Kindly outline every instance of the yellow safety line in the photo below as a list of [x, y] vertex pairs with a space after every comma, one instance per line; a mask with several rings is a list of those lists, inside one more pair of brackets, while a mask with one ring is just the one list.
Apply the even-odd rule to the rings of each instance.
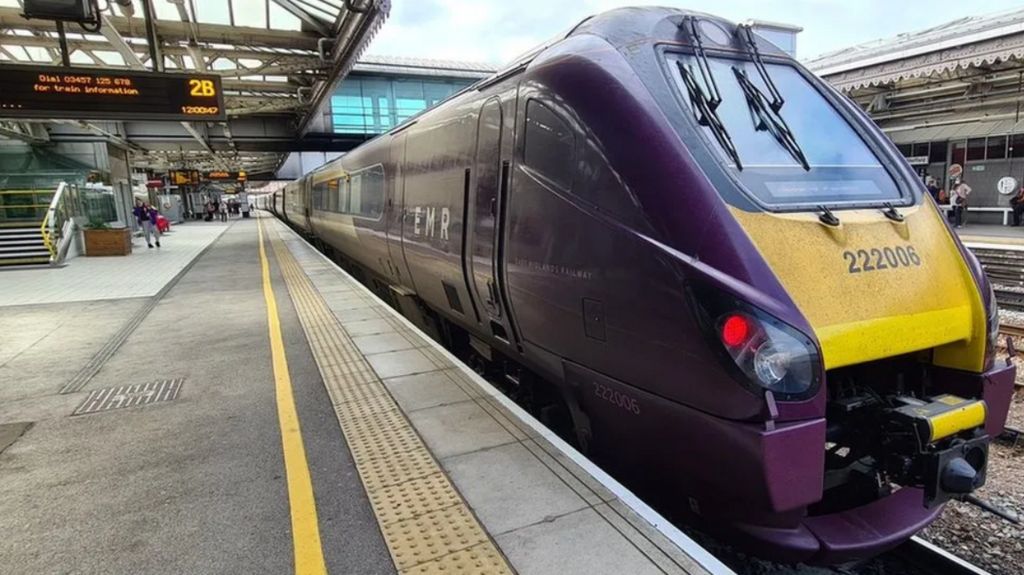
[[336, 413], [383, 536], [399, 575], [512, 575], [514, 571], [430, 453], [390, 394], [329, 308], [280, 237], [271, 236], [270, 242]]
[[326, 567], [323, 555], [313, 489], [294, 399], [275, 297], [271, 282], [269, 264], [264, 244], [262, 223], [258, 222], [259, 251], [261, 263], [263, 292], [266, 304], [278, 413], [288, 488], [293, 540], [295, 571], [296, 575], [326, 574]]

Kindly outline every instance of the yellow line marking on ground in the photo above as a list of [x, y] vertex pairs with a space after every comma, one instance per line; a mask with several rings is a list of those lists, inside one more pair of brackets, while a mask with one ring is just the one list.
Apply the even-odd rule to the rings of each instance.
[[287, 481], [293, 540], [295, 575], [321, 575], [327, 572], [321, 544], [314, 494], [290, 378], [278, 311], [271, 281], [269, 264], [265, 248], [262, 222], [258, 220], [259, 251], [261, 264], [263, 292], [266, 304], [276, 395], [276, 399]]
[[514, 572], [408, 421], [393, 398], [357, 348], [282, 240], [267, 232], [281, 271], [323, 379], [390, 554], [400, 575], [432, 575], [510, 575]]

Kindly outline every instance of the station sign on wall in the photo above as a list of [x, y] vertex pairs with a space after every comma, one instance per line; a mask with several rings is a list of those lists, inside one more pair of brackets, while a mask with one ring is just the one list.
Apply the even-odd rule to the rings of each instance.
[[10, 118], [65, 119], [114, 119], [193, 121], [222, 121], [226, 119], [220, 76], [205, 74], [183, 74], [38, 66], [10, 65], [0, 65], [0, 117]]

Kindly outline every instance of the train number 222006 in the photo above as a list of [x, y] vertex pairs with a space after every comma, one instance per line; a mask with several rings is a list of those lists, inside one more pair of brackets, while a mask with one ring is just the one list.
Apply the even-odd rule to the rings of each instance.
[[636, 415], [640, 415], [640, 407], [637, 399], [608, 387], [599, 383], [593, 382], [595, 395], [600, 398]]
[[848, 273], [855, 273], [867, 272], [904, 267], [922, 266], [922, 259], [913, 246], [896, 246], [898, 247], [873, 248], [868, 250], [862, 249], [854, 251], [843, 251], [843, 257], [848, 264]]

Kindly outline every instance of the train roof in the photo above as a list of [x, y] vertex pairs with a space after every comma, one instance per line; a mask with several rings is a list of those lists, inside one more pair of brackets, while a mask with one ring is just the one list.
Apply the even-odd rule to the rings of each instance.
[[[641, 42], [660, 41], [670, 41], [688, 45], [692, 43], [689, 32], [681, 27], [685, 18], [696, 17], [703, 23], [716, 26], [725, 34], [716, 36], [712, 29], [704, 28], [703, 42], [705, 47], [746, 52], [736, 32], [740, 24], [754, 24], [754, 20], [738, 23], [707, 13], [664, 7], [625, 7], [611, 10], [586, 18], [566, 36], [589, 34], [603, 38], [618, 50]], [[790, 56], [760, 36], [759, 47], [762, 53], [789, 58]]]

